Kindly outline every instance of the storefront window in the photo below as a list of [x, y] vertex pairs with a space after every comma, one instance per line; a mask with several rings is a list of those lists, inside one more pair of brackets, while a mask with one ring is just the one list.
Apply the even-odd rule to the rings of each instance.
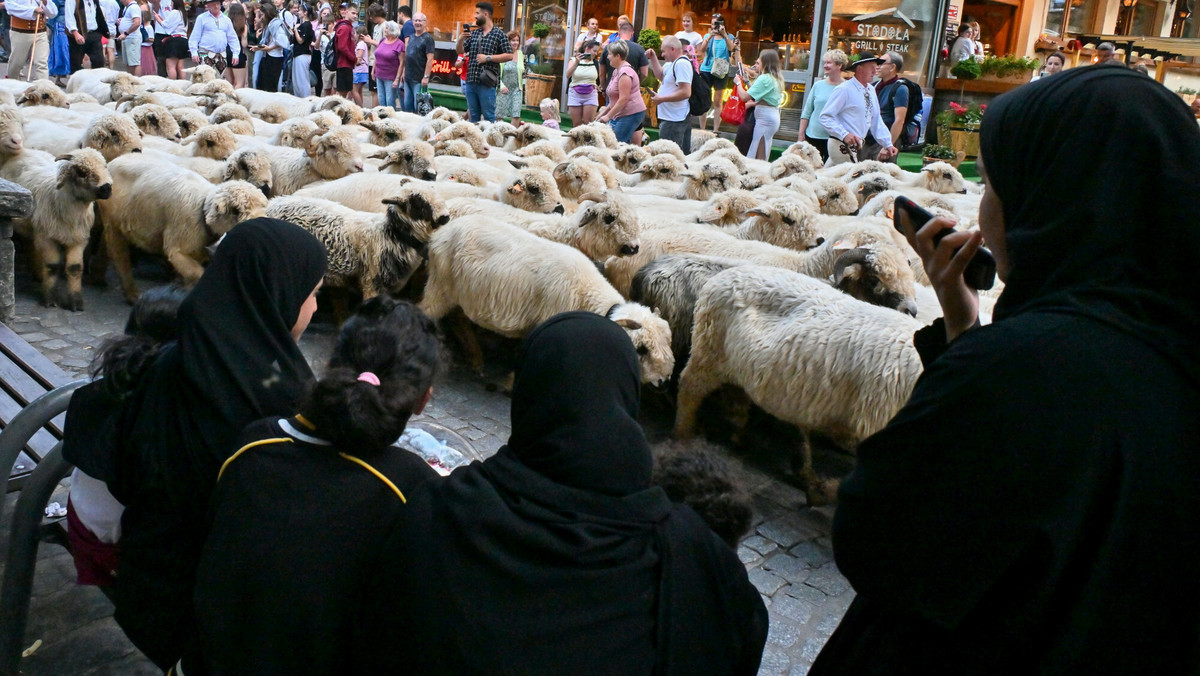
[[[419, 3], [418, 10], [426, 14], [428, 21], [428, 29], [438, 41], [455, 41], [464, 24], [474, 25], [475, 4], [479, 0], [438, 0]], [[494, 18], [495, 24], [505, 30], [508, 30], [508, 3], [504, 0], [490, 0], [495, 8]]]
[[1133, 8], [1130, 29], [1127, 35], [1136, 36], [1154, 36], [1159, 34], [1159, 28], [1157, 24], [1159, 7], [1159, 2], [1152, 0], [1140, 0]]
[[939, 6], [938, 0], [834, 0], [829, 49], [839, 48], [848, 54], [869, 50], [877, 55], [887, 52], [895, 52], [904, 58], [903, 76], [919, 83], [925, 82], [930, 50], [940, 45], [941, 34], [934, 34]]
[[1044, 24], [1044, 33], [1049, 36], [1060, 37], [1064, 35], [1064, 22], [1066, 14], [1067, 4], [1067, 0], [1050, 0], [1047, 4], [1047, 12]]
[[1099, 9], [1099, 2], [1095, 0], [1070, 0], [1066, 30], [1067, 34], [1074, 36], [1094, 31], [1092, 27], [1095, 22], [1096, 13]]
[[[775, 49], [779, 52], [784, 70], [807, 70], [815, 0], [798, 0], [794, 2], [771, 2], [767, 0], [735, 0], [718, 3], [702, 0], [680, 3], [675, 0], [647, 0], [646, 27], [656, 29], [663, 35], [673, 35], [683, 30], [682, 21], [684, 14], [689, 11], [696, 15], [693, 30], [703, 35], [710, 30], [712, 13], [719, 12], [725, 20], [727, 30], [740, 41], [740, 52], [747, 65], [752, 64], [763, 49]], [[598, 3], [603, 0], [590, 0]]]

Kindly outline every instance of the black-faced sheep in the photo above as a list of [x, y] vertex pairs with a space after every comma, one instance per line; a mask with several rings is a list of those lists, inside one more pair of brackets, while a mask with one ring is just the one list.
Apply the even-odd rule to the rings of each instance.
[[175, 118], [180, 130], [181, 135], [185, 138], [191, 136], [204, 127], [209, 125], [208, 119], [200, 109], [186, 108], [175, 108], [170, 111]]
[[241, 180], [214, 185], [197, 173], [151, 157], [127, 155], [113, 161], [110, 166], [114, 181], [112, 196], [97, 209], [103, 226], [108, 253], [119, 275], [125, 297], [132, 304], [139, 294], [132, 276], [128, 247], [132, 245], [151, 253], [165, 255], [186, 284], [194, 283], [203, 273], [202, 262], [208, 258], [205, 248], [239, 222], [264, 215], [268, 200], [257, 187]]
[[[18, 223], [18, 230], [31, 235], [40, 263], [37, 272], [43, 283], [43, 301], [47, 306], [59, 304], [73, 311], [83, 310], [82, 286], [83, 254], [94, 221], [93, 206], [96, 201], [108, 199], [113, 192], [113, 179], [100, 152], [87, 148], [56, 157], [43, 151], [28, 149], [4, 161], [0, 168], [0, 177], [23, 186], [32, 193], [34, 208], [24, 230]], [[65, 276], [67, 293], [63, 299], [56, 298], [55, 289], [60, 275]]]
[[294, 118], [279, 124], [275, 134], [272, 139], [272, 144], [283, 147], [307, 149], [308, 142], [314, 134], [321, 133], [317, 125], [307, 118]]
[[87, 147], [99, 151], [107, 162], [127, 153], [141, 152], [144, 144], [143, 135], [131, 119], [126, 116], [114, 113], [95, 116], [81, 133], [72, 133], [60, 125], [35, 120], [26, 123], [27, 144], [54, 154], [63, 154], [81, 147]]
[[598, 127], [590, 125], [582, 125], [572, 129], [565, 134], [563, 140], [563, 149], [569, 153], [575, 149], [585, 147], [603, 149], [608, 147], [606, 138], [600, 131]]
[[741, 187], [740, 175], [735, 166], [723, 159], [717, 158], [705, 162], [697, 168], [688, 170], [682, 174], [684, 181], [676, 194], [676, 198], [704, 201], [714, 194]]
[[604, 280], [591, 260], [572, 247], [542, 239], [517, 227], [495, 222], [486, 216], [469, 216], [453, 220], [434, 234], [429, 249], [429, 276], [421, 309], [437, 320], [458, 306], [475, 324], [509, 337], [518, 338], [548, 318], [565, 311], [582, 310], [609, 317], [627, 332], [640, 357], [643, 383], [660, 383], [670, 376], [673, 366], [669, 326], [649, 308], [626, 300]]
[[640, 246], [639, 239], [641, 228], [636, 211], [626, 198], [619, 193], [613, 193], [582, 195], [580, 208], [569, 217], [557, 214], [536, 214], [482, 199], [462, 198], [451, 199], [448, 203], [452, 216], [483, 215], [521, 228], [546, 239], [575, 247], [594, 261], [602, 261], [611, 256], [624, 256], [636, 254]]
[[[696, 413], [705, 396], [725, 383], [741, 387], [755, 404], [777, 418], [800, 428], [804, 433], [819, 430], [847, 448], [882, 428], [905, 404], [922, 369], [914, 343], [914, 333], [921, 325], [914, 319], [849, 298], [820, 281], [775, 267], [739, 266], [715, 275], [702, 289], [696, 301], [690, 358], [680, 377], [675, 433], [685, 440], [694, 432]], [[800, 451], [801, 471], [812, 504], [830, 498], [812, 468], [811, 451], [807, 442]]]
[[515, 129], [510, 133], [506, 132], [506, 136], [512, 139], [514, 144], [513, 147], [515, 151], [541, 141], [550, 141], [555, 138], [555, 134], [549, 129], [540, 125], [529, 125], [527, 124]]
[[626, 173], [633, 173], [651, 156], [644, 149], [636, 146], [629, 145], [625, 145], [615, 150], [611, 151], [611, 156], [617, 169]]
[[382, 200], [387, 210], [383, 214], [355, 211], [335, 202], [318, 198], [294, 196], [277, 198], [269, 204], [265, 215], [294, 223], [313, 233], [324, 243], [329, 252], [329, 264], [324, 281], [332, 287], [358, 287], [366, 299], [382, 293], [396, 294], [402, 291], [414, 272], [424, 260], [429, 240], [434, 230], [449, 221], [449, 213], [441, 200], [429, 201], [427, 193], [406, 185], [397, 195]]

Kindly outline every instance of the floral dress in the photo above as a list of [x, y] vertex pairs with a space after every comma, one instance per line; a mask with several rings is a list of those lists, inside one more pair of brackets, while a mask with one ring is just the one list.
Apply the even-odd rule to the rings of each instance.
[[517, 53], [512, 61], [501, 63], [501, 72], [500, 85], [508, 87], [508, 94], [504, 94], [498, 84], [495, 102], [495, 115], [497, 119], [502, 117], [513, 118], [519, 118], [524, 104], [524, 97], [522, 89], [523, 81], [523, 54]]

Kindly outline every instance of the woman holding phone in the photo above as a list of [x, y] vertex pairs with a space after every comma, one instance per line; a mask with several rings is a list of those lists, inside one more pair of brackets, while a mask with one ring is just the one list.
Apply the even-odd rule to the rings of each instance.
[[[944, 317], [914, 337], [925, 368], [907, 404], [887, 427], [858, 446], [856, 468], [841, 486], [832, 534], [836, 563], [858, 594], [809, 674], [889, 673], [1196, 673], [1200, 668], [1200, 583], [1194, 556], [1200, 548], [1200, 364], [1200, 298], [1195, 293], [1194, 262], [1200, 255], [1200, 196], [1185, 168], [1200, 154], [1200, 131], [1177, 95], [1142, 75], [1124, 68], [1078, 68], [1019, 88], [994, 100], [982, 124], [980, 173], [985, 179], [977, 231], [957, 231], [934, 240], [952, 221], [936, 217], [916, 231], [904, 224], [942, 305]], [[986, 240], [1005, 286], [988, 326], [978, 322], [978, 297], [963, 279], [968, 263]], [[1071, 168], [1131, 162], [1154, 169], [1096, 182]], [[1155, 223], [1155, 237], [1145, 238], [1145, 223]], [[1106, 102], [1105, 115], [1090, 114]]]
[[580, 52], [572, 56], [568, 63], [565, 75], [569, 82], [568, 95], [568, 110], [573, 126], [589, 123], [595, 119], [598, 103], [598, 84], [599, 80], [598, 59], [600, 44], [596, 39], [583, 42]]

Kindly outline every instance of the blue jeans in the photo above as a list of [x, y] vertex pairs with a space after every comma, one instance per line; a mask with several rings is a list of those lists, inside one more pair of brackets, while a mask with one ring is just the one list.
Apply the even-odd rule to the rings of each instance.
[[382, 78], [376, 78], [378, 105], [396, 107], [396, 87], [393, 86], [393, 80]]
[[403, 112], [416, 113], [416, 103], [415, 105], [416, 96], [421, 86], [420, 81], [413, 82], [405, 80], [403, 84], [401, 95], [400, 95]]
[[625, 143], [630, 143], [634, 132], [642, 122], [645, 115], [645, 111], [640, 112], [612, 119], [609, 123], [619, 141]]
[[495, 107], [496, 87], [485, 87], [471, 83], [464, 83], [462, 89], [468, 105], [469, 121], [474, 122], [480, 121], [481, 117], [491, 122], [495, 122]]

